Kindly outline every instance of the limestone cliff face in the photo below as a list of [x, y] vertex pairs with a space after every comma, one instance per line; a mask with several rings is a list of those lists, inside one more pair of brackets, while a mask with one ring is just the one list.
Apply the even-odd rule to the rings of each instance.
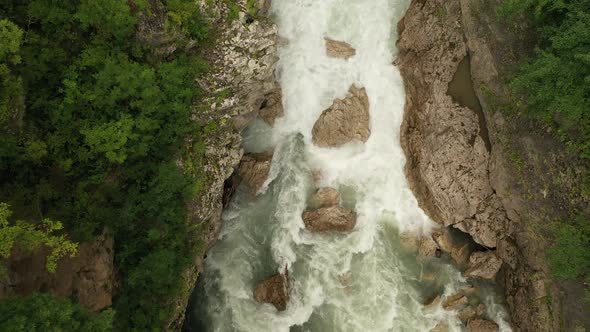
[[[196, 254], [194, 263], [180, 277], [183, 281], [183, 292], [174, 305], [175, 313], [166, 327], [171, 330], [179, 330], [182, 326], [188, 301], [202, 267], [203, 257], [208, 249], [213, 245], [219, 234], [222, 226], [221, 216], [223, 204], [224, 182], [231, 176], [243, 155], [240, 131], [266, 107], [272, 105], [276, 96], [281, 94], [275, 78], [274, 70], [277, 59], [277, 28], [265, 15], [271, 2], [262, 0], [257, 4], [260, 9], [255, 17], [247, 14], [247, 0], [234, 1], [240, 10], [239, 17], [235, 18], [228, 17], [228, 2], [220, 0], [202, 2], [203, 11], [208, 13], [214, 25], [218, 30], [215, 44], [206, 54], [210, 69], [205, 77], [198, 78], [198, 83], [206, 91], [208, 96], [196, 109], [194, 120], [203, 125], [214, 125], [218, 128], [205, 137], [206, 152], [204, 157], [206, 181], [203, 186], [204, 190], [189, 205], [189, 222], [195, 230], [193, 246]], [[180, 159], [179, 166], [190, 163], [190, 159]]]
[[[526, 28], [507, 27], [496, 19], [495, 10], [501, 1], [467, 0], [413, 0], [404, 18], [399, 23], [399, 56], [396, 61], [404, 80], [407, 95], [401, 140], [407, 156], [406, 174], [422, 208], [438, 223], [457, 228], [471, 235], [476, 242], [494, 251], [502, 261], [502, 276], [514, 330], [519, 331], [555, 331], [573, 329], [583, 317], [583, 310], [562, 312], [559, 302], [563, 294], [551, 278], [544, 257], [547, 244], [536, 230], [545, 223], [565, 216], [564, 211], [585, 200], [575, 193], [576, 162], [567, 157], [561, 144], [523, 119], [511, 116], [501, 109], [496, 101], [509, 93], [505, 83], [509, 68], [531, 47]], [[468, 95], [474, 96], [475, 102], [466, 100]], [[466, 84], [454, 89], [461, 81]]]

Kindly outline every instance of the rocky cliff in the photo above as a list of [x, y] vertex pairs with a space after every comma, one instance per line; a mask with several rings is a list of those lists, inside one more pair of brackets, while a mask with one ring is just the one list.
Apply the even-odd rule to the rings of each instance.
[[15, 295], [26, 295], [36, 292], [48, 292], [60, 298], [71, 298], [92, 311], [96, 312], [108, 307], [112, 304], [112, 298], [115, 281], [115, 273], [113, 264], [114, 256], [114, 241], [112, 235], [105, 232], [92, 241], [80, 244], [76, 257], [66, 257], [60, 260], [54, 273], [48, 272], [46, 266], [47, 257], [50, 252], [46, 247], [29, 253], [15, 248], [11, 256], [6, 263], [8, 274], [6, 283], [0, 283], [0, 300]]
[[[207, 12], [216, 28], [216, 43], [205, 53], [210, 67], [206, 76], [198, 79], [198, 83], [207, 93], [208, 97], [200, 104], [195, 107], [194, 120], [203, 125], [212, 128], [205, 138], [205, 155], [197, 162], [204, 163], [204, 190], [189, 205], [189, 222], [194, 230], [194, 244], [195, 260], [181, 277], [183, 281], [183, 291], [181, 296], [177, 298], [175, 305], [175, 314], [168, 325], [168, 330], [179, 330], [182, 326], [188, 301], [202, 267], [203, 258], [207, 250], [213, 245], [219, 234], [222, 225], [221, 218], [225, 181], [230, 178], [243, 155], [240, 132], [247, 124], [268, 107], [274, 107], [276, 96], [280, 96], [280, 88], [275, 80], [274, 67], [277, 60], [277, 28], [266, 16], [271, 1], [260, 0], [256, 2], [241, 0], [233, 2], [217, 1], [202, 1], [203, 12]], [[195, 162], [190, 154], [179, 160], [182, 168]]]
[[566, 155], [563, 145], [536, 124], [510, 112], [501, 101], [510, 98], [505, 82], [513, 65], [530, 51], [532, 36], [524, 21], [507, 24], [496, 17], [495, 10], [502, 1], [464, 0], [414, 0], [399, 25], [399, 56], [396, 63], [402, 74], [407, 92], [404, 121], [402, 127], [402, 143], [408, 159], [406, 166], [407, 177], [422, 207], [436, 223], [457, 228], [471, 235], [474, 241], [495, 252], [503, 262], [500, 282], [504, 284], [514, 330], [519, 331], [548, 331], [571, 330], [584, 324], [584, 311], [581, 304], [573, 302], [567, 310], [562, 310], [560, 301], [570, 301], [571, 294], [551, 279], [544, 253], [548, 245], [541, 230], [549, 222], [567, 217], [567, 211], [584, 202], [584, 197], [575, 191], [579, 162]]

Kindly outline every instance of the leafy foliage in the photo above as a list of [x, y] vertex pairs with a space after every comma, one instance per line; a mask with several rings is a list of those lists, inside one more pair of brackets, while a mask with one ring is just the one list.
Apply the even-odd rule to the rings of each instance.
[[30, 252], [42, 246], [46, 246], [51, 249], [46, 265], [48, 271], [54, 273], [57, 267], [57, 261], [61, 258], [67, 256], [73, 257], [77, 252], [77, 244], [66, 239], [64, 235], [56, 235], [55, 233], [63, 228], [62, 223], [53, 221], [49, 219], [44, 219], [43, 224], [38, 227], [30, 223], [23, 221], [17, 221], [13, 225], [9, 221], [12, 212], [6, 203], [0, 203], [0, 257], [6, 258], [10, 257], [13, 248], [16, 244], [22, 249]]
[[84, 332], [100, 332], [112, 330], [113, 310], [109, 309], [95, 315], [89, 313], [86, 309], [67, 300], [56, 299], [52, 295], [36, 293], [23, 298], [13, 298], [0, 301], [0, 331], [23, 332], [30, 332], [34, 331], [45, 332], [77, 331]]
[[529, 115], [542, 120], [556, 128], [571, 150], [583, 158], [590, 159], [590, 1], [586, 0], [565, 1], [561, 0], [529, 0], [523, 1], [509, 0], [499, 10], [503, 16], [525, 11], [532, 14], [539, 31], [540, 41], [534, 57], [522, 65], [512, 84], [514, 90], [525, 98]]
[[[566, 143], [571, 152], [585, 159], [590, 159], [590, 0], [505, 0], [498, 11], [501, 17], [508, 18], [516, 14], [527, 13], [536, 26], [540, 37], [534, 56], [525, 63], [521, 65], [511, 84], [514, 91], [522, 97], [529, 116], [539, 119], [556, 129], [559, 135]], [[585, 215], [589, 211], [580, 211], [581, 214], [569, 223], [559, 223], [553, 228], [554, 242], [547, 254], [555, 277], [562, 280], [585, 278], [590, 281], [590, 221]], [[589, 190], [586, 184], [589, 180], [587, 175], [580, 178], [580, 186], [584, 192]], [[590, 300], [590, 290], [586, 296]]]
[[[0, 64], [2, 120], [22, 116], [11, 128], [0, 126], [0, 199], [10, 203], [19, 219], [42, 220], [46, 217], [62, 221], [66, 231], [77, 241], [89, 240], [106, 227], [114, 231], [116, 247], [115, 260], [122, 281], [114, 305], [116, 309], [115, 326], [121, 330], [158, 330], [170, 316], [172, 305], [168, 305], [181, 290], [181, 273], [190, 263], [193, 256], [186, 217], [186, 202], [194, 197], [203, 179], [183, 174], [174, 162], [186, 149], [193, 150], [184, 139], [191, 135], [193, 144], [201, 146], [199, 139], [204, 129], [191, 122], [192, 104], [201, 97], [201, 91], [193, 79], [207, 68], [199, 57], [199, 48], [206, 43], [209, 29], [192, 0], [149, 1], [89, 0], [60, 1], [46, 0], [24, 0], [15, 2], [0, 2], [0, 36], [2, 42]], [[137, 29], [144, 19], [151, 20], [154, 15], [164, 15], [165, 29], [151, 33], [152, 26]], [[161, 52], [171, 44], [177, 44], [173, 53]], [[7, 95], [4, 88], [8, 83], [16, 85]], [[21, 112], [13, 112], [18, 101], [22, 103]], [[192, 171], [201, 165], [189, 165]]]
[[575, 279], [584, 276], [590, 276], [590, 250], [587, 249], [590, 247], [590, 223], [581, 216], [574, 224], [560, 224], [556, 231], [556, 238], [555, 245], [549, 249], [548, 256], [555, 277], [562, 280], [569, 279]]

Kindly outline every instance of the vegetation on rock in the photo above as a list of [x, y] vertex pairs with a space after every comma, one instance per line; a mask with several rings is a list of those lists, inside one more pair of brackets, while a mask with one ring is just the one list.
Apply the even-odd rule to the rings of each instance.
[[[506, 0], [498, 10], [500, 17], [509, 18], [516, 14], [527, 14], [538, 32], [538, 39], [534, 55], [520, 65], [511, 82], [511, 86], [516, 95], [521, 99], [518, 106], [525, 109], [527, 116], [544, 121], [566, 144], [570, 153], [582, 159], [590, 160], [590, 1], [586, 0], [563, 1], [555, 0]], [[554, 238], [553, 246], [549, 249], [548, 256], [554, 276], [558, 279], [590, 279], [590, 210], [572, 212], [572, 220], [567, 223], [558, 223], [552, 231]], [[590, 197], [590, 170], [586, 169], [579, 183], [583, 197]], [[590, 290], [586, 296], [590, 299]]]

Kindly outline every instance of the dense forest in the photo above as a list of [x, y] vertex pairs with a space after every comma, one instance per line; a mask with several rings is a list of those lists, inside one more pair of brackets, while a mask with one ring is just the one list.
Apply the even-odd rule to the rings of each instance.
[[[564, 142], [571, 154], [585, 161], [586, 166], [590, 158], [590, 0], [506, 0], [498, 10], [500, 18], [511, 20], [516, 15], [525, 13], [536, 30], [537, 42], [533, 55], [519, 66], [511, 80], [511, 87], [518, 100], [518, 108], [524, 109], [524, 114], [545, 124]], [[571, 219], [563, 223], [558, 223], [554, 230], [554, 245], [549, 251], [549, 259], [555, 277], [561, 280], [574, 279], [584, 279], [590, 284], [590, 203], [584, 211], [571, 211]], [[590, 201], [590, 169], [585, 169], [585, 175], [578, 180], [582, 196]], [[590, 292], [586, 296], [590, 304]]]
[[[196, 155], [203, 149], [198, 139], [202, 129], [189, 120], [193, 106], [202, 94], [194, 78], [207, 69], [200, 55], [208, 37], [210, 29], [192, 0], [147, 1], [93, 0], [56, 1], [50, 0], [1, 0], [0, 5], [0, 201], [0, 234], [3, 258], [9, 256], [13, 244], [32, 249], [42, 244], [52, 248], [52, 261], [75, 252], [77, 243], [90, 240], [105, 230], [114, 234], [116, 246], [116, 267], [120, 281], [114, 300], [113, 309], [95, 316], [68, 300], [58, 300], [43, 294], [5, 300], [0, 303], [0, 331], [64, 330], [89, 331], [109, 330], [112, 323], [120, 330], [159, 330], [172, 309], [164, 304], [180, 291], [180, 274], [189, 264], [192, 258], [185, 208], [187, 199], [195, 196], [203, 179], [183, 173], [176, 164], [180, 154], [187, 150]], [[185, 141], [188, 136], [195, 138], [190, 144]], [[142, 34], [151, 29], [158, 33]]]

